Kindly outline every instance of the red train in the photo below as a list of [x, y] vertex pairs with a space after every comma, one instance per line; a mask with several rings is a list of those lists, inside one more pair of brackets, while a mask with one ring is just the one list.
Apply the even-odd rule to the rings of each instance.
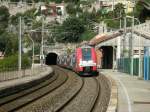
[[70, 54], [69, 55], [65, 54], [58, 56], [57, 60], [57, 64], [63, 67], [65, 67], [71, 69], [76, 72], [80, 74], [81, 75], [98, 75], [97, 66], [96, 53], [94, 48], [90, 46], [89, 46], [85, 45], [87, 46], [78, 47], [75, 51], [74, 53]]

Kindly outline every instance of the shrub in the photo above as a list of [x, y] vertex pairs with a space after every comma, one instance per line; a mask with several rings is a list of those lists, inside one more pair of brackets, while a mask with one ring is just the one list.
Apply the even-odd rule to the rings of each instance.
[[89, 30], [85, 31], [84, 34], [83, 32], [80, 38], [80, 41], [89, 40], [95, 37], [96, 35], [96, 33], [91, 31], [87, 31]]
[[[0, 71], [8, 71], [17, 70], [18, 68], [18, 55], [16, 54], [14, 55], [12, 55], [8, 57], [6, 57], [2, 60], [0, 60]], [[31, 62], [30, 59], [26, 56], [28, 55], [23, 55], [22, 58], [22, 69], [25, 69], [30, 67], [31, 66]]]

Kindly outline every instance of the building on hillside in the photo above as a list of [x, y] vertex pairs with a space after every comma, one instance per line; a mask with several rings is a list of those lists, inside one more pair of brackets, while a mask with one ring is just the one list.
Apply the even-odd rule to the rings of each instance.
[[124, 6], [126, 10], [125, 9], [126, 13], [133, 11], [133, 8], [135, 4], [130, 0], [98, 0], [93, 4], [93, 8], [94, 6], [96, 10], [101, 9], [105, 9], [106, 11], [110, 11], [114, 9], [116, 4], [120, 3], [124, 4]]
[[59, 4], [53, 3], [48, 4], [50, 5], [41, 5], [39, 9], [41, 9], [37, 12], [41, 13], [39, 12], [42, 11], [40, 12], [46, 16], [46, 21], [48, 22], [57, 20], [58, 22], [62, 22], [65, 18], [67, 14], [65, 8], [65, 4], [63, 3]]
[[61, 16], [65, 15], [66, 11], [65, 13], [65, 7], [64, 3], [59, 4], [51, 3], [47, 5], [42, 5], [41, 8], [41, 10], [43, 13], [44, 14], [47, 16]]

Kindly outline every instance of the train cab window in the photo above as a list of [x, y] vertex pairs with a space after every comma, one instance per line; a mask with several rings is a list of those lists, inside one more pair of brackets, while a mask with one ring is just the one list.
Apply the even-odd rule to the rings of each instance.
[[91, 49], [89, 48], [83, 48], [82, 50], [83, 60], [87, 61], [90, 60], [91, 60]]

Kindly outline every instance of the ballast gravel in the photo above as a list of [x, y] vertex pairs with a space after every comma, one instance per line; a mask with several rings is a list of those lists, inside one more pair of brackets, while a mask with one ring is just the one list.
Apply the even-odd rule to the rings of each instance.
[[93, 104], [93, 100], [95, 103], [95, 98], [97, 95], [97, 84], [93, 77], [83, 77], [84, 79], [84, 83], [83, 88], [79, 94], [74, 98], [72, 102], [65, 107], [62, 111], [63, 112], [90, 112], [91, 108], [91, 104]]
[[111, 85], [109, 81], [105, 76], [100, 74], [97, 78], [100, 84], [101, 91], [99, 97], [98, 98], [98, 102], [96, 106], [95, 104], [95, 107], [93, 111], [94, 112], [106, 112], [108, 107], [109, 102], [111, 93], [111, 90], [110, 85]]
[[[66, 72], [67, 72], [69, 78], [68, 79], [64, 84], [54, 91], [53, 91], [49, 94], [28, 105], [18, 110], [18, 112], [54, 112], [58, 109], [76, 93], [80, 88], [82, 84], [82, 82], [81, 78], [74, 73], [67, 70]], [[61, 75], [65, 75], [61, 73], [62, 72], [60, 70], [59, 73]]]

